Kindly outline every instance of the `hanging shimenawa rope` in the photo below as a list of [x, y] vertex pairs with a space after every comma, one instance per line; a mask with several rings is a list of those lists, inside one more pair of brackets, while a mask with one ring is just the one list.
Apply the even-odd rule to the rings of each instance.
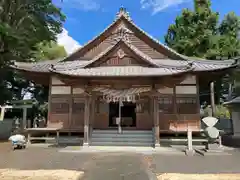
[[94, 91], [98, 91], [103, 93], [103, 99], [104, 99], [108, 102], [114, 101], [112, 102], [125, 101], [136, 101], [137, 96], [141, 95], [139, 94], [141, 93], [151, 91], [151, 87], [141, 87], [137, 88], [121, 89], [113, 89], [101, 87], [99, 87], [92, 90]]

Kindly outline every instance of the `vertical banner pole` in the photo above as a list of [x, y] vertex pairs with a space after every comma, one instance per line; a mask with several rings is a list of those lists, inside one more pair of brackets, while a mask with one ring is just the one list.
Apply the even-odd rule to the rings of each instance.
[[122, 104], [122, 100], [120, 97], [119, 102], [119, 115], [118, 119], [119, 117], [118, 122], [118, 132], [121, 133], [122, 133], [121, 122], [121, 110]]

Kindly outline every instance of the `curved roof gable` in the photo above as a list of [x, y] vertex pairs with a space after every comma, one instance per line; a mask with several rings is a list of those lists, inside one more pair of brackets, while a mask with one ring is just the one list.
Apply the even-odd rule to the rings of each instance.
[[[117, 15], [117, 17], [104, 31], [84, 45], [80, 49], [66, 57], [63, 61], [71, 61], [77, 59], [81, 59], [82, 56], [97, 46], [102, 42], [108, 38], [114, 30], [120, 26], [120, 28], [124, 28], [128, 30], [138, 37], [138, 38], [146, 44], [153, 50], [165, 55], [166, 53], [167, 57], [165, 58], [177, 59], [184, 60], [187, 58], [186, 57], [178, 53], [174, 50], [166, 46], [151, 36], [135, 24], [130, 17], [128, 13], [125, 8], [120, 8], [120, 10]], [[125, 24], [127, 27], [121, 27], [121, 24]]]

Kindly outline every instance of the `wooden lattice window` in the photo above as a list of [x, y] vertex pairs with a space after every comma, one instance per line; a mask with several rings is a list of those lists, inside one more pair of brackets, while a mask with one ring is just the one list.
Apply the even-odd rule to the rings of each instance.
[[72, 107], [72, 113], [75, 114], [84, 113], [85, 106], [85, 102], [84, 98], [73, 98], [73, 100], [72, 104], [73, 102]]
[[182, 96], [180, 97], [176, 97], [176, 101], [177, 111], [179, 114], [194, 114], [198, 113], [197, 98], [196, 96], [192, 96], [184, 97], [186, 96]]
[[68, 114], [69, 112], [69, 98], [62, 98], [58, 97], [56, 98], [52, 98], [51, 101], [51, 113], [54, 114]]
[[173, 114], [174, 112], [174, 108], [173, 97], [171, 96], [167, 96], [165, 97], [158, 97], [159, 108], [159, 112], [160, 111], [166, 114]]

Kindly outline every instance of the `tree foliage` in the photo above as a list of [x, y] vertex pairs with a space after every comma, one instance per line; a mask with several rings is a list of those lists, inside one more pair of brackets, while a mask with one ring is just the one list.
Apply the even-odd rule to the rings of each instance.
[[13, 97], [16, 99], [21, 98], [22, 90], [29, 86], [29, 82], [23, 79], [14, 72], [6, 68], [13, 60], [20, 61], [29, 61], [34, 57], [31, 51], [37, 50], [36, 45], [44, 41], [56, 41], [56, 35], [62, 31], [62, 24], [65, 20], [65, 16], [61, 13], [60, 9], [53, 4], [51, 0], [0, 0], [0, 91], [5, 96], [0, 96], [0, 105]]
[[[196, 57], [215, 60], [218, 59], [229, 59], [240, 55], [240, 42], [239, 38], [240, 26], [240, 19], [235, 13], [231, 12], [225, 16], [223, 20], [219, 22], [219, 12], [213, 12], [211, 8], [211, 4], [210, 0], [194, 0], [194, 10], [184, 9], [181, 14], [176, 18], [175, 23], [169, 26], [167, 33], [165, 36], [165, 41], [168, 46], [174, 49], [178, 52], [187, 56]], [[221, 81], [217, 81], [216, 90], [218, 94], [225, 91], [222, 84], [226, 86], [229, 82], [222, 83]], [[232, 78], [232, 79], [236, 79], [236, 73]], [[227, 81], [231, 81], [231, 79], [227, 77]]]
[[181, 15], [176, 18], [175, 24], [171, 24], [165, 37], [165, 41], [167, 45], [171, 47], [180, 53], [189, 56], [211, 59], [226, 58], [230, 58], [234, 57], [239, 56], [240, 52], [240, 42], [238, 37], [240, 28], [240, 20], [238, 16], [231, 12], [224, 17], [223, 21], [219, 23], [219, 13], [211, 11], [211, 5], [210, 0], [194, 0], [194, 10], [184, 9]]
[[194, 2], [195, 6], [194, 11], [188, 9], [184, 9], [181, 15], [177, 17], [174, 24], [170, 25], [166, 36], [165, 37], [165, 41], [167, 45], [176, 50], [180, 53], [189, 56], [193, 56], [197, 57], [206, 58], [209, 54], [214, 48], [217, 38], [216, 38], [219, 15], [211, 10], [210, 5], [211, 5], [209, 0], [195, 0]]
[[56, 42], [52, 41], [48, 42], [44, 41], [36, 45], [36, 49], [37, 50], [33, 51], [33, 58], [38, 61], [47, 60], [52, 60], [65, 57], [67, 55], [66, 51], [64, 47], [57, 44]]

